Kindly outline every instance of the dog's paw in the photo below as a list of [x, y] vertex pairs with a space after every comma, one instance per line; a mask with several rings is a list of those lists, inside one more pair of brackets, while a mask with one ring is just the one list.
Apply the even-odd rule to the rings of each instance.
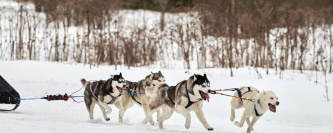
[[140, 123], [145, 124], [149, 123], [147, 122], [149, 121], [144, 120]]
[[254, 131], [254, 128], [249, 128], [248, 126], [247, 131], [247, 132], [252, 131]]
[[190, 128], [190, 124], [185, 124], [185, 128], [188, 129]]
[[238, 121], [235, 121], [234, 124], [239, 127], [243, 127], [241, 126], [240, 126]]
[[230, 117], [230, 121], [233, 122], [235, 118], [236, 117]]
[[209, 131], [213, 131], [215, 129], [211, 127], [210, 127], [206, 129]]
[[254, 130], [251, 129], [247, 129], [247, 132], [245, 133], [252, 133], [250, 132]]
[[122, 119], [118, 119], [118, 123], [123, 123], [123, 120]]
[[109, 121], [110, 121], [110, 118], [107, 118], [104, 120]]

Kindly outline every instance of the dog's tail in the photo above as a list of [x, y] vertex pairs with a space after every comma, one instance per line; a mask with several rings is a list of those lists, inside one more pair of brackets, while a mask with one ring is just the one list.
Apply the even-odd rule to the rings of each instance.
[[81, 81], [82, 85], [86, 85], [87, 82], [86, 79], [82, 78]]

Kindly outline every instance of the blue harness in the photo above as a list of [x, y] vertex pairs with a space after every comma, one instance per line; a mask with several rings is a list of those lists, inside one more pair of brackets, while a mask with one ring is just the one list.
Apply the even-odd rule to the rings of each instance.
[[[187, 82], [186, 85], [186, 96], [188, 100], [188, 103], [185, 107], [186, 109], [191, 106], [191, 105], [195, 103], [194, 101], [193, 103], [190, 99], [189, 92], [188, 93]], [[200, 101], [203, 99], [199, 100]], [[199, 101], [195, 101], [197, 102]]]

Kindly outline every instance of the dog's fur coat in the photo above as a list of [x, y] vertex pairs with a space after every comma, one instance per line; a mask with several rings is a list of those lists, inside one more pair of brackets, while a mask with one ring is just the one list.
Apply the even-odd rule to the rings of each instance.
[[158, 90], [156, 94], [152, 97], [149, 103], [150, 109], [149, 114], [145, 117], [144, 124], [150, 119], [152, 113], [161, 108], [162, 108], [162, 115], [158, 119], [160, 129], [164, 129], [163, 124], [164, 121], [170, 118], [174, 111], [179, 113], [184, 116], [186, 121], [185, 126], [186, 129], [190, 129], [191, 119], [190, 111], [194, 111], [197, 117], [207, 130], [212, 131], [213, 129], [207, 122], [203, 113], [202, 108], [203, 104], [203, 100], [209, 100], [209, 96], [210, 95], [206, 94], [210, 92], [210, 83], [205, 74], [204, 76], [195, 74], [187, 80], [181, 81], [175, 86], [170, 86], [170, 88], [167, 84], [163, 84], [158, 86]]
[[[233, 97], [230, 103], [231, 105], [231, 115], [230, 120], [233, 122], [235, 118], [235, 109], [244, 108], [245, 108], [240, 121], [235, 121], [234, 123], [236, 126], [243, 127], [245, 120], [248, 125], [247, 132], [247, 133], [251, 133], [252, 130], [254, 125], [261, 116], [268, 110], [273, 111], [271, 112], [276, 112], [276, 108], [279, 104], [278, 98], [277, 98], [276, 94], [272, 91], [266, 91], [260, 92], [256, 89], [252, 87], [239, 87], [239, 92], [235, 92]], [[235, 97], [240, 97], [245, 98], [245, 99], [238, 98]], [[250, 120], [250, 117], [252, 117], [252, 120]]]
[[[123, 78], [121, 73], [118, 75], [114, 75], [106, 81], [96, 81], [99, 83], [94, 83], [86, 81], [85, 79], [81, 79], [82, 84], [85, 85], [84, 98], [85, 103], [88, 111], [89, 113], [89, 117], [92, 121], [93, 117], [94, 109], [95, 104], [98, 104], [102, 111], [104, 119], [107, 121], [111, 120], [107, 116], [107, 114], [111, 113], [112, 109], [107, 105], [110, 104], [114, 104], [119, 110], [119, 117], [118, 122], [121, 123], [123, 122], [124, 109], [122, 105], [120, 96], [122, 91], [125, 86], [125, 79]], [[96, 88], [92, 85], [97, 84]]]
[[[125, 94], [129, 94], [127, 95], [122, 96], [122, 104], [124, 107], [124, 112], [129, 108], [133, 106], [136, 103], [142, 106], [144, 110], [145, 114], [147, 114], [147, 110], [149, 110], [149, 106], [148, 104], [149, 100], [152, 95], [152, 94], [156, 93], [156, 90], [154, 90], [155, 86], [160, 85], [158, 84], [163, 84], [165, 83], [165, 79], [162, 73], [160, 71], [155, 73], [152, 72], [151, 74], [146, 76], [145, 79], [141, 80], [137, 82], [126, 81], [126, 88], [124, 91]], [[154, 125], [155, 123], [152, 118], [149, 121], [151, 125]], [[160, 114], [160, 113], [158, 110], [157, 115], [158, 118]]]

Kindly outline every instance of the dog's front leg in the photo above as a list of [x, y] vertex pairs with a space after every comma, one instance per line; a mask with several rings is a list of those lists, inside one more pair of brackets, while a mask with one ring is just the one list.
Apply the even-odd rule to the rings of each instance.
[[214, 129], [214, 128], [210, 126], [207, 122], [203, 112], [202, 109], [198, 109], [194, 110], [196, 114], [196, 115], [199, 120], [204, 126], [208, 131], [213, 131]]
[[247, 133], [251, 133], [252, 130], [253, 132], [253, 127], [254, 125], [260, 117], [253, 117], [252, 120], [247, 129]]
[[104, 107], [106, 113], [109, 114], [113, 111], [112, 110], [107, 104], [108, 103], [100, 102], [99, 100], [99, 106], [100, 104], [103, 108]]
[[[250, 126], [251, 123], [250, 118], [251, 117], [247, 117], [246, 120], [247, 125]], [[252, 128], [251, 130], [253, 131], [255, 129]]]
[[156, 109], [151, 109], [147, 110], [145, 119], [141, 122], [144, 124], [145, 124], [149, 123], [147, 122], [153, 119], [152, 118], [153, 113], [154, 113], [158, 110]]
[[118, 111], [119, 116], [118, 121], [119, 123], [123, 123], [124, 109], [124, 107], [123, 107], [121, 102], [116, 102], [114, 105], [119, 109], [119, 113]]
[[240, 122], [236, 121], [235, 120], [234, 124], [239, 127], [243, 127], [244, 123], [248, 116], [247, 111], [247, 109], [245, 109], [242, 115]]
[[176, 111], [185, 117], [186, 123], [185, 124], [185, 128], [188, 129], [190, 128], [191, 122], [191, 116], [188, 110], [186, 110], [184, 106], [180, 105], [179, 105], [175, 107]]
[[102, 112], [103, 116], [106, 121], [109, 121], [111, 119], [107, 117], [106, 113], [105, 109], [106, 110], [98, 101], [98, 104]]
[[[149, 122], [152, 126], [156, 124], [155, 123], [152, 116], [153, 113], [157, 111], [151, 112], [153, 110], [151, 110], [149, 105], [147, 101], [147, 103], [143, 103], [142, 105], [147, 119], [148, 118], [149, 118]], [[141, 122], [145, 124], [147, 123], [145, 119], [144, 121]], [[148, 116], [150, 117], [147, 117]]]

